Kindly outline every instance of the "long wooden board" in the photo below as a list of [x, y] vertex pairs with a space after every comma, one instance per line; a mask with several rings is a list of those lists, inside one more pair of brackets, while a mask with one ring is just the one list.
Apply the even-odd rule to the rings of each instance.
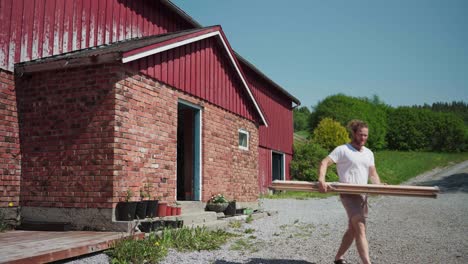
[[[329, 183], [331, 188], [329, 192], [345, 193], [350, 194], [376, 194], [380, 195], [403, 196], [419, 197], [432, 198], [436, 198], [440, 190], [437, 186], [433, 187], [390, 185], [382, 185], [368, 184], [366, 185], [331, 182]], [[319, 191], [318, 182], [294, 181], [284, 181], [274, 180], [270, 188], [274, 190], [281, 190], [304, 191], [317, 192]]]

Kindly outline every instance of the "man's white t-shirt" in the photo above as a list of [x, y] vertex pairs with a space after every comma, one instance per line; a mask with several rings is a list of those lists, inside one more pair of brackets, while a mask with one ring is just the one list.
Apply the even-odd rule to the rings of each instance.
[[359, 184], [368, 184], [369, 172], [370, 167], [375, 166], [374, 160], [374, 156], [371, 150], [363, 146], [360, 152], [350, 144], [345, 144], [335, 148], [328, 156], [337, 164], [337, 169], [339, 177], [340, 182], [344, 183]]

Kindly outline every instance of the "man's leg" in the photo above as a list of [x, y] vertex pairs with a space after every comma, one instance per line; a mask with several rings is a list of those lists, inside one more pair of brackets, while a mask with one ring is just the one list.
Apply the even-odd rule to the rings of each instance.
[[351, 221], [354, 231], [356, 243], [356, 246], [359, 254], [364, 264], [370, 264], [369, 250], [368, 246], [368, 242], [366, 236], [366, 229], [365, 222], [363, 216], [359, 215], [354, 215], [351, 219]]
[[345, 254], [352, 244], [355, 238], [354, 230], [352, 224], [350, 223], [347, 230], [344, 235], [339, 249], [335, 257], [335, 260], [343, 259]]

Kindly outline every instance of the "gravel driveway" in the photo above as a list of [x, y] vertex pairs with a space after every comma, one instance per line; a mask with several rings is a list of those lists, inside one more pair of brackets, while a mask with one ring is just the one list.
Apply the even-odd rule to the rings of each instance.
[[[447, 168], [435, 170], [421, 175], [411, 180], [408, 184], [439, 186], [443, 192], [438, 199], [380, 196], [369, 197], [368, 237], [370, 244], [370, 253], [373, 263], [468, 263], [468, 161]], [[346, 216], [338, 197], [334, 196], [326, 199], [292, 200], [270, 200], [266, 199], [261, 201], [264, 209], [278, 211], [276, 215], [257, 220], [249, 224], [244, 223], [241, 228], [230, 230], [243, 234], [241, 238], [235, 238], [220, 250], [185, 253], [171, 252], [163, 263], [214, 263], [219, 264], [256, 263], [280, 264], [332, 263], [343, 233], [347, 226]], [[103, 253], [93, 256], [68, 263], [107, 263], [107, 258]], [[354, 243], [346, 258], [352, 263], [360, 263]], [[253, 233], [245, 234], [246, 229], [254, 229]], [[231, 250], [234, 246], [238, 250]]]

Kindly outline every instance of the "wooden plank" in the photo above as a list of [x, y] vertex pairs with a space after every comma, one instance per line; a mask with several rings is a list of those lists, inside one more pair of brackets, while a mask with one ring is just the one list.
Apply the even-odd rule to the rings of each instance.
[[129, 237], [133, 237], [137, 239], [143, 239], [144, 233], [135, 234], [131, 235], [126, 233], [110, 232], [75, 231], [65, 232], [22, 231], [11, 231], [0, 234], [0, 252], [3, 252], [0, 256], [0, 263], [43, 263], [55, 261], [78, 256], [104, 250], [110, 248], [114, 242]]
[[[354, 194], [377, 194], [381, 195], [404, 196], [418, 197], [437, 198], [437, 195], [440, 191], [438, 187], [407, 186], [395, 185], [379, 185], [371, 184], [367, 185], [351, 184], [332, 182], [334, 183], [329, 183], [331, 188], [329, 191], [332, 192]], [[287, 181], [281, 181], [275, 180], [271, 185], [270, 189], [277, 190], [304, 191], [317, 192], [319, 191], [318, 182]]]

